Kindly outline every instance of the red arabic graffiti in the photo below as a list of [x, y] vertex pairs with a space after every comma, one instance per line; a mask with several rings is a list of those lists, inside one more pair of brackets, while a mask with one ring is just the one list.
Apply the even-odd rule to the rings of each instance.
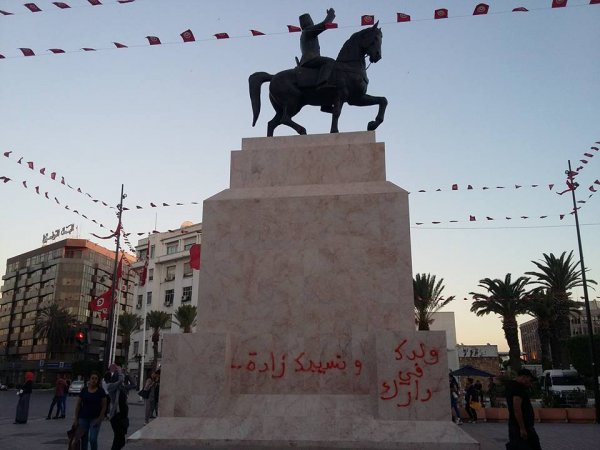
[[[286, 375], [286, 354], [282, 353], [278, 359], [273, 351], [269, 352], [269, 356], [266, 360], [256, 361], [258, 353], [253, 351], [248, 353], [248, 360], [245, 365], [232, 363], [230, 367], [237, 370], [243, 370], [249, 372], [268, 373], [273, 379], [282, 378]], [[340, 372], [344, 373], [349, 366], [343, 358], [341, 354], [336, 354], [333, 359], [326, 361], [316, 361], [308, 357], [305, 352], [301, 352], [294, 359], [294, 373], [314, 373], [323, 375], [332, 372]], [[353, 365], [354, 369], [352, 373], [356, 376], [361, 376], [363, 364], [361, 360], [355, 359]]]
[[420, 385], [421, 379], [425, 374], [424, 369], [439, 363], [439, 353], [437, 349], [433, 348], [426, 352], [425, 343], [419, 343], [418, 348], [407, 351], [404, 347], [409, 341], [404, 338], [394, 350], [395, 355], [395, 360], [401, 361], [405, 358], [409, 361], [415, 361], [413, 367], [408, 370], [399, 370], [396, 377], [390, 381], [383, 381], [381, 385], [380, 399], [385, 401], [390, 400], [397, 399], [397, 407], [407, 407], [416, 401], [427, 402], [432, 398], [432, 392], [430, 388], [423, 389]]

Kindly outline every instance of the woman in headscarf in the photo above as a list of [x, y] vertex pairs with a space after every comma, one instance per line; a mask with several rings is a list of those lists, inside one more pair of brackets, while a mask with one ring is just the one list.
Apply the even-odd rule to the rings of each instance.
[[27, 423], [28, 417], [30, 397], [32, 392], [32, 388], [34, 376], [33, 372], [26, 372], [25, 377], [25, 383], [21, 387], [17, 393], [19, 399], [16, 411], [15, 424], [23, 424]]

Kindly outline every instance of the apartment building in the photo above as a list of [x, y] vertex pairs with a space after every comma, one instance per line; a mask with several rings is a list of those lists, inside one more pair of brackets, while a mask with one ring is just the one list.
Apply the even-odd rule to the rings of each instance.
[[[150, 234], [148, 238], [141, 239], [137, 244], [136, 249], [138, 260], [133, 266], [139, 273], [147, 263], [147, 278], [145, 284], [138, 283], [134, 291], [135, 305], [134, 312], [144, 318], [149, 311], [163, 311], [172, 316], [179, 306], [188, 304], [198, 306], [199, 278], [199, 271], [191, 268], [190, 261], [190, 249], [192, 245], [201, 243], [202, 224], [185, 221], [178, 230]], [[139, 374], [143, 360], [145, 369], [149, 369], [153, 357], [151, 336], [152, 330], [146, 328], [146, 333], [142, 330], [132, 335], [129, 365], [130, 371], [135, 374]], [[159, 364], [162, 350], [162, 335], [166, 333], [177, 333], [182, 332], [178, 326], [170, 321], [166, 328], [161, 333], [161, 341], [159, 345]]]
[[[106, 339], [107, 321], [90, 312], [88, 305], [91, 299], [110, 289], [115, 256], [114, 252], [87, 240], [81, 239], [64, 239], [21, 254], [8, 259], [1, 289], [0, 310], [0, 379], [4, 382], [17, 382], [25, 371], [35, 371], [37, 381], [52, 381], [58, 372], [70, 372], [73, 361], [80, 359], [102, 360], [104, 356], [104, 344]], [[54, 303], [65, 308], [76, 318], [77, 326], [86, 329], [88, 342], [84, 354], [77, 350], [73, 337], [53, 348], [51, 352], [46, 338], [38, 338], [34, 333], [34, 324], [39, 312]], [[133, 280], [130, 280], [128, 266], [124, 265], [123, 280], [118, 298], [121, 311], [130, 311], [133, 304]], [[117, 343], [117, 356], [120, 356], [120, 343]], [[131, 255], [125, 255], [128, 261], [135, 260]]]

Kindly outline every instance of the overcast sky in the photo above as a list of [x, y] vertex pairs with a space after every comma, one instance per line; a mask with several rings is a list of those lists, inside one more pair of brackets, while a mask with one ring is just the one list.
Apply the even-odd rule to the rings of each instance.
[[[184, 220], [202, 221], [202, 200], [228, 187], [230, 151], [240, 148], [242, 137], [264, 136], [272, 111], [263, 87], [263, 108], [257, 126], [252, 129], [247, 77], [255, 71], [275, 72], [292, 67], [299, 52], [299, 33], [287, 33], [287, 25], [298, 25], [298, 15], [309, 11], [316, 21], [324, 19], [326, 7], [335, 7], [339, 28], [320, 35], [322, 54], [334, 57], [350, 34], [360, 29], [360, 15], [373, 13], [383, 29], [383, 59], [369, 68], [369, 93], [389, 98], [386, 120], [377, 131], [377, 140], [386, 144], [387, 177], [410, 192], [413, 270], [444, 277], [447, 294], [459, 298], [445, 309], [456, 312], [458, 343], [473, 344], [496, 343], [507, 348], [498, 318], [478, 318], [469, 312], [470, 301], [463, 301], [483, 277], [520, 276], [546, 253], [578, 250], [570, 196], [555, 193], [565, 187], [564, 171], [570, 158], [575, 166], [600, 138], [598, 121], [600, 66], [600, 5], [588, 5], [589, 0], [569, 0], [567, 8], [551, 9], [551, 0], [491, 1], [489, 15], [471, 16], [477, 1], [456, 0], [356, 1], [250, 1], [138, 0], [127, 5], [106, 0], [102, 6], [92, 6], [85, 0], [66, 0], [72, 9], [60, 10], [46, 0], [34, 2], [44, 11], [31, 14], [20, 1], [1, 0], [0, 9], [14, 14], [0, 17], [0, 115], [0, 152], [13, 151], [9, 158], [0, 157], [0, 175], [12, 179], [0, 185], [0, 272], [4, 273], [6, 258], [40, 247], [43, 234], [74, 222], [80, 237], [100, 242], [89, 234], [108, 234], [105, 230], [56, 204], [54, 198], [107, 226], [115, 227], [115, 212], [49, 178], [51, 172], [99, 200], [117, 204], [122, 182], [126, 193], [125, 231], [136, 233], [177, 228]], [[585, 258], [590, 278], [600, 279], [600, 193], [588, 200], [589, 186], [600, 177], [600, 153], [580, 172], [578, 198], [587, 201], [580, 210]], [[340, 131], [361, 131], [376, 114], [376, 108], [345, 107], [340, 118]], [[331, 117], [309, 107], [296, 118], [311, 134], [328, 132]], [[179, 33], [191, 28], [197, 41], [183, 44]], [[448, 8], [450, 19], [433, 20], [434, 9]], [[412, 15], [412, 23], [395, 23], [398, 11]], [[15, 163], [19, 157], [34, 162], [35, 172]], [[150, 208], [150, 203], [185, 203], [177, 207]], [[164, 45], [149, 46], [145, 36], [158, 36]], [[37, 56], [24, 57], [19, 48], [31, 48]], [[228, 32], [231, 39], [216, 40], [214, 33]], [[290, 128], [279, 127], [276, 135], [294, 134]], [[510, 12], [519, 5], [531, 10], [525, 13]], [[66, 54], [51, 54], [50, 48], [64, 49]], [[266, 34], [252, 38], [250, 28]], [[114, 41], [130, 48], [115, 49]], [[45, 166], [45, 177], [37, 171]]]

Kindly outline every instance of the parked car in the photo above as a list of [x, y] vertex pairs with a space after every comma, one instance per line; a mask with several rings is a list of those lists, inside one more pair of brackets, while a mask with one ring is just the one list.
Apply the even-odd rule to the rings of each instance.
[[69, 395], [78, 395], [82, 390], [86, 383], [82, 380], [75, 380], [73, 381], [72, 381], [69, 387], [68, 392]]

